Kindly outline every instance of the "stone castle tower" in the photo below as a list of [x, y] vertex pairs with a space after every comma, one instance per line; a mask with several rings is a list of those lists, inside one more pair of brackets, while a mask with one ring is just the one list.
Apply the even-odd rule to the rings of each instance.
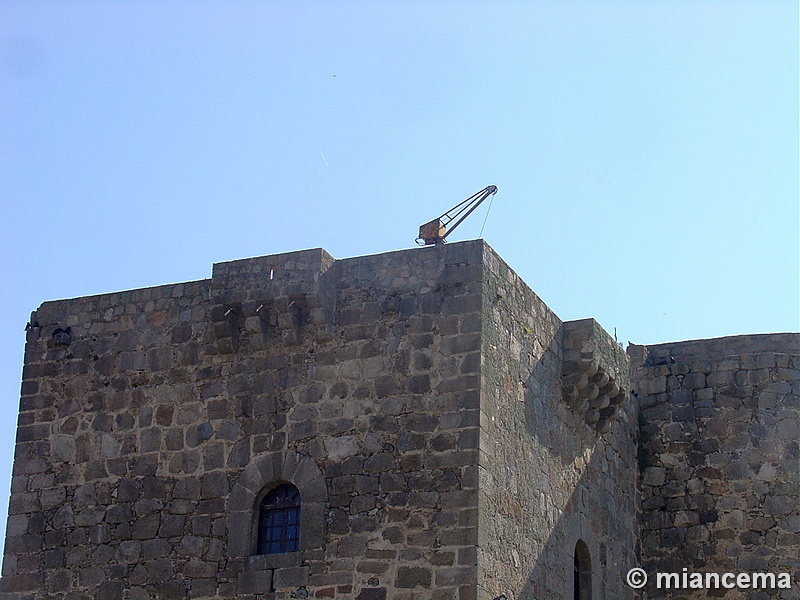
[[28, 331], [0, 600], [268, 599], [437, 600], [675, 597], [708, 597], [707, 592], [634, 590], [625, 583], [628, 570], [788, 571], [796, 587], [767, 597], [797, 598], [800, 557], [798, 438], [800, 339], [794, 334], [747, 336], [622, 349], [591, 319], [563, 323], [483, 241], [337, 260], [317, 249], [216, 264], [211, 279], [42, 304]]

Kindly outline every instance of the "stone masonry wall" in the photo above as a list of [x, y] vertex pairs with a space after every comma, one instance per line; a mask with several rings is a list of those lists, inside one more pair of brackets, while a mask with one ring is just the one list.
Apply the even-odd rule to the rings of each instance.
[[[44, 303], [27, 340], [9, 518], [0, 593], [2, 599], [63, 599], [314, 598], [472, 600], [477, 579], [477, 441], [481, 343], [483, 242], [473, 242], [335, 261], [320, 249], [217, 264], [210, 280]], [[295, 483], [304, 499], [299, 553], [253, 557], [254, 514], [262, 494], [282, 480]]]
[[790, 572], [793, 588], [773, 595], [760, 591], [713, 590], [664, 596], [650, 585], [647, 597], [703, 598], [723, 595], [727, 598], [797, 598], [800, 573], [800, 337], [796, 333], [742, 336], [650, 346], [633, 346], [629, 349], [635, 368], [633, 378], [638, 397], [641, 418], [640, 451], [643, 522], [643, 566], [646, 571], [739, 573], [766, 572]]
[[[635, 406], [629, 405], [611, 419], [605, 434], [597, 432], [597, 418], [587, 421], [585, 410], [574, 410], [562, 396], [563, 357], [568, 353], [578, 360], [602, 359], [602, 370], [596, 362], [589, 375], [606, 372], [616, 375], [627, 395], [628, 361], [621, 349], [591, 319], [567, 328], [498, 256], [491, 254], [485, 259], [484, 322], [480, 445], [478, 597], [482, 600], [504, 597], [510, 600], [573, 597], [573, 556], [579, 539], [587, 544], [591, 560], [591, 598], [633, 598], [633, 592], [623, 584], [626, 571], [638, 563], [638, 496], [636, 488], [636, 447], [637, 427]], [[601, 388], [608, 384], [608, 376], [600, 384]]]
[[[633, 598], [624, 575], [641, 560], [646, 571], [787, 572], [800, 581], [800, 335], [779, 334], [630, 347], [631, 361], [593, 319], [563, 323], [483, 241], [474, 241], [340, 260], [316, 249], [216, 264], [209, 280], [44, 303], [33, 315], [27, 338], [0, 600], [296, 599], [399, 600], [510, 600], [573, 597], [573, 554], [579, 541], [593, 598]], [[255, 556], [257, 506], [268, 490], [285, 481], [296, 485], [302, 498], [299, 552]], [[761, 593], [727, 593], [726, 598], [767, 598]], [[773, 597], [798, 599], [796, 588]], [[639, 398], [628, 402], [629, 378]]]

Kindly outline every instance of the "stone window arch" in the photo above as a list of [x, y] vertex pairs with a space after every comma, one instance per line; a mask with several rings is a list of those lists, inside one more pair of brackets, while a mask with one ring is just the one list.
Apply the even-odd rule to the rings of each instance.
[[[323, 547], [325, 541], [327, 497], [327, 486], [324, 476], [313, 460], [307, 456], [291, 452], [264, 453], [251, 461], [238, 478], [232, 487], [228, 502], [227, 533], [227, 550], [229, 557], [247, 557], [245, 564], [260, 568], [282, 567], [300, 563], [302, 551]], [[261, 506], [271, 491], [287, 485], [297, 489], [300, 500], [299, 509], [299, 527], [297, 545], [287, 552], [260, 554], [259, 549], [259, 523], [262, 515]]]
[[573, 596], [574, 600], [592, 600], [592, 595], [591, 585], [592, 581], [591, 559], [588, 547], [584, 541], [579, 539], [576, 544], [574, 552], [573, 569]]

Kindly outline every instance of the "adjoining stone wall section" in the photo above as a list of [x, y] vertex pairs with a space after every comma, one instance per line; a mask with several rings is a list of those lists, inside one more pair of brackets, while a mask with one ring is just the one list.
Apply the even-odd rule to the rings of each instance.
[[[602, 435], [563, 401], [561, 381], [564, 350], [565, 325], [496, 254], [488, 251], [485, 260], [484, 317], [480, 447], [478, 599], [490, 600], [503, 596], [511, 600], [573, 597], [573, 553], [579, 540], [584, 541], [591, 557], [593, 598], [634, 598], [634, 592], [624, 584], [626, 571], [638, 564], [638, 496], [636, 488], [636, 444], [637, 430], [635, 406], [629, 404]], [[620, 373], [627, 372], [627, 359], [606, 333], [579, 321], [573, 329], [581, 339], [594, 337], [594, 345], [608, 369], [619, 363]]]
[[[794, 587], [800, 578], [800, 334], [771, 334], [742, 336], [650, 346], [629, 346], [634, 368], [633, 380], [641, 412], [640, 456], [643, 521], [643, 567], [649, 572], [734, 572], [791, 572]], [[761, 592], [729, 592], [725, 598], [798, 598], [797, 587], [770, 597]], [[707, 598], [706, 591], [673, 597]], [[649, 598], [661, 597], [655, 589], [648, 588]]]
[[[211, 280], [46, 303], [37, 311], [39, 327], [28, 334], [8, 527], [0, 596], [4, 600], [95, 600], [316, 598], [469, 600], [476, 585], [478, 404], [479, 398], [483, 242], [471, 242], [335, 261], [320, 249], [217, 264]], [[291, 480], [306, 493], [321, 540], [301, 536], [302, 550], [285, 565], [244, 555], [253, 523], [243, 521], [248, 502], [257, 503], [253, 463], [261, 475]], [[325, 492], [315, 483], [318, 471], [324, 479]]]
[[[127, 587], [131, 599], [149, 597], [142, 585], [165, 597], [174, 597], [184, 588], [183, 577], [192, 577], [195, 590], [215, 590], [216, 565], [223, 559], [224, 537], [221, 518], [228, 481], [214, 470], [223, 465], [231, 437], [219, 434], [208, 446], [202, 403], [207, 391], [199, 374], [203, 353], [209, 280], [45, 303], [36, 311], [35, 326], [27, 334], [7, 534], [1, 586], [6, 598], [25, 600], [51, 598], [120, 598]], [[71, 333], [69, 340], [55, 334], [68, 326]]]

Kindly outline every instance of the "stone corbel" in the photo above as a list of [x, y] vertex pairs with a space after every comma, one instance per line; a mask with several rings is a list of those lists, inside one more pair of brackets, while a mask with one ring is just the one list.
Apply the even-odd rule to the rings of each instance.
[[630, 376], [630, 366], [626, 355], [611, 337], [592, 319], [564, 323], [564, 353], [562, 367], [562, 398], [571, 408], [577, 414], [601, 434], [606, 432], [628, 402], [628, 391]]
[[231, 354], [237, 352], [242, 318], [242, 311], [241, 304], [236, 303], [214, 305], [211, 309], [211, 319], [213, 323], [213, 333], [216, 340], [217, 347], [220, 354]]

